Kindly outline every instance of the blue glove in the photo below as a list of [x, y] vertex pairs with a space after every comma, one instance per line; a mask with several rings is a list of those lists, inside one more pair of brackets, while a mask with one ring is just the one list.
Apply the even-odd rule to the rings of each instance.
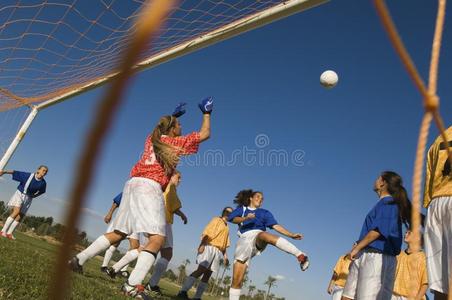
[[210, 97], [205, 98], [202, 102], [198, 104], [198, 105], [200, 109], [203, 113], [204, 114], [209, 114], [212, 112], [213, 106], [213, 97], [210, 96]]
[[183, 115], [186, 111], [185, 107], [187, 103], [183, 102], [180, 102], [176, 107], [172, 115], [173, 116], [177, 118]]

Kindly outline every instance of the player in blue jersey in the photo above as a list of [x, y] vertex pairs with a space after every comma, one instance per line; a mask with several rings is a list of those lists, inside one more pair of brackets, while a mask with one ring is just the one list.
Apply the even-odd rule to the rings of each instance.
[[35, 173], [31, 173], [12, 170], [13, 171], [0, 170], [0, 177], [4, 174], [12, 174], [12, 179], [19, 182], [19, 184], [16, 191], [8, 203], [8, 208], [10, 206], [11, 212], [4, 225], [1, 231], [1, 235], [10, 239], [15, 239], [13, 233], [20, 221], [25, 215], [32, 203], [32, 199], [38, 197], [46, 192], [46, 182], [44, 178], [48, 171], [48, 167], [41, 164]]
[[396, 257], [401, 252], [402, 238], [402, 224], [406, 224], [408, 228], [411, 223], [411, 205], [402, 182], [402, 178], [395, 172], [387, 171], [381, 174], [376, 180], [374, 184], [374, 191], [378, 194], [379, 200], [376, 205], [372, 208], [366, 217], [358, 240], [348, 255], [353, 260], [342, 296], [342, 300], [355, 299], [378, 300], [391, 299], [393, 291], [394, 280], [397, 262]]
[[[107, 214], [104, 218], [105, 223], [109, 224], [106, 233], [113, 232], [113, 227], [111, 221], [114, 213], [116, 209], [120, 206], [122, 198], [122, 192], [116, 196], [113, 200], [112, 206]], [[120, 243], [120, 242], [113, 244], [106, 250], [103, 261], [101, 267], [101, 271], [107, 273], [108, 265], [113, 255]], [[129, 241], [130, 245], [129, 250], [138, 248], [139, 244], [138, 234], [132, 234], [127, 237]], [[122, 269], [121, 267], [120, 273], [123, 277], [128, 278], [129, 274], [127, 270], [129, 265], [127, 263]]]
[[262, 192], [250, 190], [241, 190], [236, 196], [234, 202], [239, 206], [228, 216], [228, 221], [239, 225], [239, 237], [235, 252], [235, 259], [233, 267], [233, 275], [232, 284], [229, 293], [230, 299], [237, 300], [240, 298], [241, 288], [246, 270], [249, 266], [250, 260], [255, 256], [260, 254], [265, 248], [269, 244], [296, 257], [301, 268], [304, 272], [308, 268], [309, 262], [307, 255], [301, 251], [294, 245], [287, 240], [280, 236], [267, 232], [266, 229], [270, 228], [281, 234], [296, 240], [301, 240], [304, 236], [299, 233], [293, 233], [289, 231], [277, 222], [270, 211], [261, 208], [264, 199]]

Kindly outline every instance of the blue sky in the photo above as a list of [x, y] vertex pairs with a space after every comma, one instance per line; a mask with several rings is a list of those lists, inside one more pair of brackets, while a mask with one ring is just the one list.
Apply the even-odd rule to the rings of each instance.
[[[215, 98], [211, 139], [202, 145], [198, 160], [185, 160], [180, 167], [183, 177], [179, 192], [190, 224], [184, 226], [175, 218], [175, 265], [186, 258], [195, 261], [195, 248], [204, 225], [226, 205], [232, 205], [233, 196], [242, 188], [263, 190], [265, 198], [264, 207], [272, 211], [278, 221], [290, 230], [304, 233], [305, 239], [294, 243], [309, 255], [312, 265], [307, 272], [301, 273], [295, 259], [270, 247], [252, 262], [250, 277], [255, 285], [262, 288], [267, 275], [283, 275], [274, 292], [289, 299], [328, 299], [326, 289], [336, 258], [346, 252], [357, 238], [364, 218], [377, 199], [372, 190], [373, 181], [381, 171], [389, 169], [401, 174], [409, 191], [419, 124], [422, 116], [421, 97], [415, 89], [390, 45], [370, 2], [343, 0], [329, 3], [167, 63], [137, 75], [129, 87], [123, 106], [107, 139], [86, 204], [88, 210], [81, 226], [92, 236], [98, 236], [106, 227], [99, 216], [104, 215], [110, 206], [112, 198], [121, 190], [131, 168], [140, 155], [146, 135], [150, 132], [161, 115], [170, 113], [179, 101], [189, 102], [188, 112], [181, 120], [185, 134], [199, 128], [201, 115], [195, 104], [205, 96], [212, 94]], [[51, 215], [60, 221], [86, 132], [104, 89], [98, 89], [40, 112], [30, 130], [8, 165], [8, 169], [32, 170], [41, 163], [49, 165], [47, 194], [37, 199], [30, 210], [32, 214]], [[409, 10], [402, 1], [392, 1], [389, 6], [405, 42], [423, 76], [427, 77], [436, 8], [435, 1], [411, 1]], [[442, 50], [438, 89], [442, 104], [441, 111], [447, 125], [452, 124], [452, 86], [447, 82], [452, 76], [450, 30], [446, 24]], [[326, 91], [319, 84], [319, 76], [326, 69], [334, 69], [340, 77], [338, 87]], [[259, 162], [259, 154], [268, 159], [275, 150], [290, 156], [288, 165]], [[0, 182], [0, 197], [6, 201], [14, 191], [15, 183], [5, 176]], [[219, 153], [228, 160], [239, 152], [235, 164], [213, 164], [206, 153]], [[242, 152], [255, 150], [257, 162], [244, 161]], [[269, 144], [255, 144], [257, 135]], [[237, 239], [231, 226], [233, 245]], [[430, 141], [438, 134], [432, 129]]]

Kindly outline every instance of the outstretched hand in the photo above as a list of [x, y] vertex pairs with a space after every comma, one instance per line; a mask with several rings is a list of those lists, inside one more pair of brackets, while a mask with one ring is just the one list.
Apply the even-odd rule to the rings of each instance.
[[209, 114], [212, 112], [213, 108], [213, 97], [210, 96], [202, 100], [201, 103], [198, 104], [198, 106], [203, 113], [204, 114]]
[[304, 236], [302, 234], [298, 233], [293, 233], [295, 234], [292, 234], [291, 238], [296, 240], [300, 240], [303, 239]]
[[172, 115], [173, 116], [177, 118], [183, 115], [186, 111], [185, 107], [187, 103], [183, 102], [180, 102], [176, 107]]

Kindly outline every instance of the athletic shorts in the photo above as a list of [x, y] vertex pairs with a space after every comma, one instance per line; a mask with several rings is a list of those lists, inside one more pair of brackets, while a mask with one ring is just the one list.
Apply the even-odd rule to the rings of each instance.
[[[169, 248], [173, 248], [173, 239], [172, 224], [166, 224], [165, 229], [166, 234], [165, 238], [165, 242], [162, 248], [162, 249]], [[137, 238], [139, 241], [140, 247], [144, 248], [148, 242], [148, 235], [146, 234], [141, 233], [137, 235], [139, 237]]]
[[427, 264], [429, 288], [435, 291], [445, 294], [449, 294], [449, 278], [451, 278], [452, 258], [452, 197], [439, 197], [432, 200], [428, 208], [424, 237], [425, 249]]
[[164, 236], [166, 235], [166, 224], [164, 198], [160, 184], [150, 179], [138, 177], [133, 177], [126, 182], [123, 192], [122, 200], [117, 214], [112, 224], [113, 229], [126, 234], [138, 233], [153, 234]]
[[351, 264], [349, 273], [343, 293], [343, 296], [351, 299], [368, 300], [389, 300], [392, 296], [397, 261], [395, 256], [387, 255], [364, 250], [358, 259], [354, 260]]
[[204, 250], [202, 254], [198, 254], [196, 261], [197, 264], [202, 266], [212, 271], [213, 272], [218, 272], [220, 267], [220, 261], [224, 258], [223, 254], [218, 248], [214, 247], [215, 246], [206, 245]]
[[243, 262], [249, 265], [249, 262], [254, 256], [259, 255], [265, 250], [265, 246], [263, 249], [257, 249], [256, 244], [256, 240], [258, 235], [264, 231], [260, 230], [251, 230], [239, 235], [239, 238], [237, 242], [235, 253], [235, 260]]
[[344, 289], [345, 288], [340, 286], [334, 285], [332, 295], [332, 300], [341, 300], [342, 294]]
[[[127, 239], [133, 239], [137, 240], [139, 239], [139, 235], [136, 233], [132, 233], [127, 236]], [[105, 233], [109, 233], [114, 231], [113, 226], [113, 222], [110, 222], [110, 223]]]
[[32, 203], [32, 197], [29, 196], [23, 193], [18, 190], [16, 190], [16, 191], [11, 198], [7, 205], [7, 206], [11, 208], [16, 207], [20, 207], [20, 213], [25, 215], [30, 207]]

